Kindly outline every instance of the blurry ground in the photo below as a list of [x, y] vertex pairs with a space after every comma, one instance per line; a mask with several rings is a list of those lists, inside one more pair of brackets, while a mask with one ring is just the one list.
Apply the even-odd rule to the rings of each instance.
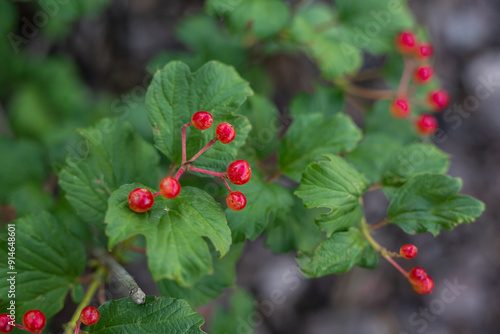
[[[415, 265], [424, 267], [432, 276], [436, 284], [435, 293], [423, 297], [413, 293], [409, 285], [396, 270], [383, 261], [375, 271], [355, 269], [346, 274], [305, 281], [297, 270], [293, 256], [275, 256], [265, 249], [261, 240], [249, 244], [238, 266], [238, 283], [246, 287], [257, 297], [262, 316], [246, 320], [257, 325], [257, 334], [301, 334], [366, 333], [489, 334], [500, 333], [500, 285], [496, 283], [500, 277], [500, 206], [497, 202], [500, 197], [500, 50], [500, 2], [496, 0], [412, 0], [411, 5], [420, 22], [428, 26], [436, 48], [436, 70], [453, 99], [452, 108], [440, 114], [440, 123], [447, 135], [440, 147], [452, 155], [451, 175], [463, 177], [464, 193], [477, 197], [486, 203], [487, 211], [475, 224], [459, 227], [436, 238], [426, 235], [412, 236], [411, 241], [419, 246], [420, 252], [416, 260], [405, 264], [407, 269]], [[96, 22], [82, 22], [77, 25], [71, 38], [58, 47], [58, 51], [71, 54], [77, 59], [83, 77], [93, 89], [110, 91], [116, 94], [124, 93], [141, 84], [146, 75], [143, 67], [160, 50], [182, 47], [173, 39], [173, 28], [181, 17], [200, 8], [202, 0], [154, 0], [118, 1]], [[309, 69], [307, 60], [276, 59], [271, 63], [278, 82], [285, 83], [276, 96], [279, 108], [283, 110], [290, 95], [305, 88], [294, 84], [299, 69]], [[391, 250], [410, 240], [396, 228], [386, 226], [374, 236]], [[369, 217], [383, 217], [387, 204], [380, 195], [372, 194], [365, 201]], [[44, 48], [35, 41], [31, 48]]]

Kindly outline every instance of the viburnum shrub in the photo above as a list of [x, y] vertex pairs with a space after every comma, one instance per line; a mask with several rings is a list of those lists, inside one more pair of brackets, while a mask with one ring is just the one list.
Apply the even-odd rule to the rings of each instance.
[[[186, 45], [183, 51], [165, 50], [150, 62], [157, 69], [141, 102], [118, 104], [104, 96], [88, 98], [91, 93], [76, 75], [75, 63], [55, 57], [60, 38], [40, 30], [54, 50], [34, 63], [25, 51], [0, 47], [4, 69], [0, 73], [0, 86], [13, 87], [1, 91], [12, 135], [0, 137], [3, 161], [0, 165], [0, 217], [13, 216], [0, 237], [0, 271], [10, 279], [0, 281], [0, 332], [41, 332], [54, 316], [64, 323], [63, 333], [202, 333], [203, 317], [194, 310], [221, 295], [225, 288], [234, 287], [236, 266], [246, 242], [262, 237], [272, 253], [294, 253], [303, 275], [310, 278], [346, 272], [356, 266], [375, 270], [381, 257], [401, 273], [419, 295], [431, 293], [435, 283], [423, 268], [413, 243], [392, 250], [377, 241], [383, 232], [403, 245], [386, 225], [396, 226], [409, 235], [439, 232], [472, 222], [485, 210], [482, 202], [460, 193], [461, 180], [447, 175], [450, 157], [431, 141], [444, 131], [434, 113], [447, 108], [451, 97], [440, 85], [432, 63], [434, 49], [424, 29], [417, 26], [404, 1], [397, 0], [400, 10], [361, 43], [355, 33], [373, 20], [372, 14], [394, 8], [394, 0], [297, 1], [293, 8], [284, 0], [240, 0], [230, 6], [224, 0], [208, 0], [202, 12], [182, 19], [175, 33], [179, 43]], [[285, 54], [291, 58], [308, 57], [319, 69], [314, 88], [291, 97], [285, 111], [278, 111], [272, 100], [280, 87], [268, 66]], [[218, 308], [210, 318], [210, 333], [238, 333], [237, 319], [249, 319], [256, 305], [249, 294], [241, 289], [232, 293], [229, 312]], [[122, 265], [131, 261], [144, 261], [153, 280], [161, 296], [147, 296]], [[364, 212], [363, 195], [376, 191], [390, 202], [384, 219], [378, 222]], [[0, 28], [17, 31], [17, 7], [9, 2], [0, 2], [0, 13], [11, 16]], [[130, 295], [118, 300], [106, 300], [108, 283], [121, 283]], [[366, 68], [363, 62], [365, 52], [380, 58], [380, 68]], [[74, 311], [72, 318], [63, 320], [63, 307]], [[52, 30], [70, 24], [56, 20]], [[303, 73], [294, 73], [293, 78], [301, 79]], [[374, 77], [379, 85], [366, 83]]]

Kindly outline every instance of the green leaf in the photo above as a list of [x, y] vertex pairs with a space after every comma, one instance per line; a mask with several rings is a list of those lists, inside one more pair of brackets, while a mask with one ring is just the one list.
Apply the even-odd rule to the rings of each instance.
[[394, 42], [396, 34], [405, 29], [412, 29], [415, 25], [413, 17], [406, 4], [406, 1], [400, 0], [335, 0], [335, 8], [337, 9], [338, 21], [342, 29], [349, 37], [346, 42], [358, 49], [363, 49], [375, 54], [387, 52], [394, 48]]
[[360, 198], [367, 189], [368, 185], [367, 180], [360, 174], [348, 163], [340, 157], [331, 155], [325, 155], [326, 161], [314, 162], [308, 166], [302, 177], [300, 186], [294, 193], [303, 200], [304, 204], [307, 208], [324, 207], [332, 209], [329, 213], [323, 214], [316, 222], [320, 230], [327, 232], [327, 237], [338, 231], [343, 231], [359, 225], [363, 212], [360, 202]]
[[369, 242], [365, 242], [366, 246], [365, 245], [365, 250], [360, 261], [356, 264], [360, 267], [368, 269], [375, 269], [378, 265], [380, 257], [376, 250], [367, 243]]
[[315, 223], [315, 215], [319, 210], [314, 210], [308, 209], [304, 206], [299, 198], [294, 197], [294, 204], [286, 214], [279, 214], [273, 224], [266, 229], [266, 246], [276, 253], [287, 253], [295, 250], [307, 252], [312, 252], [316, 247], [324, 238], [323, 234], [318, 228]]
[[300, 46], [317, 62], [323, 76], [328, 79], [333, 79], [341, 76], [345, 74], [353, 74], [362, 66], [362, 54], [360, 50], [345, 41], [346, 39], [345, 32], [340, 29], [334, 15], [333, 8], [323, 3], [315, 3], [309, 6], [302, 7], [294, 17], [290, 31], [292, 40]]
[[257, 38], [262, 39], [270, 38], [278, 33], [285, 28], [288, 23], [290, 15], [290, 10], [287, 4], [280, 0], [236, 0], [240, 3], [235, 6], [233, 10], [228, 13], [228, 23], [229, 27], [236, 31], [240, 31], [251, 30]]
[[89, 333], [94, 334], [105, 334], [128, 333], [140, 334], [145, 333], [194, 334], [204, 333], [200, 328], [204, 322], [203, 317], [192, 309], [185, 301], [164, 297], [160, 297], [148, 296], [145, 303], [140, 305], [136, 304], [129, 298], [108, 301], [99, 307], [100, 319], [96, 324], [90, 327]]
[[233, 334], [235, 333], [254, 334], [254, 325], [253, 321], [246, 321], [253, 318], [251, 316], [255, 311], [254, 298], [248, 293], [243, 290], [237, 290], [231, 297], [229, 310], [225, 310], [220, 306], [215, 309], [213, 315], [210, 325], [210, 334]]
[[[236, 131], [236, 138], [232, 143], [225, 145], [218, 142], [202, 156], [196, 162], [199, 167], [223, 170], [227, 167], [227, 163], [234, 160], [238, 149], [244, 142], [251, 127], [245, 117], [232, 115], [247, 98], [253, 94], [246, 81], [244, 81], [232, 67], [211, 60], [192, 75], [188, 66], [180, 62], [172, 62], [156, 73], [146, 95], [146, 103], [150, 122], [154, 129], [155, 146], [171, 160], [177, 163], [181, 162], [182, 143], [181, 126], [188, 123], [195, 112], [202, 110], [212, 113], [215, 124], [225, 121], [232, 123]], [[215, 137], [215, 125], [204, 131], [188, 128], [187, 140], [188, 146], [187, 154], [189, 158], [207, 144], [209, 140]]]
[[278, 122], [277, 118], [278, 112], [273, 103], [265, 97], [260, 95], [256, 95], [252, 97], [240, 108], [239, 113], [247, 117], [252, 125], [252, 129], [250, 133], [245, 146], [243, 149], [248, 160], [261, 159], [275, 151], [277, 144], [277, 140]]
[[428, 173], [445, 174], [449, 167], [449, 160], [447, 155], [432, 144], [415, 143], [407, 146], [400, 150], [395, 154], [391, 158], [384, 167], [384, 171], [382, 177], [382, 182], [384, 186], [388, 186], [399, 187], [411, 177], [420, 174]]
[[209, 194], [197, 188], [191, 187], [183, 187], [177, 198], [169, 200], [161, 196], [156, 196], [153, 208], [146, 213], [136, 213], [130, 210], [127, 200], [130, 192], [134, 189], [143, 186], [139, 184], [125, 184], [112, 194], [109, 200], [109, 207], [105, 219], [110, 249], [119, 242], [138, 234], [145, 235], [147, 245], [148, 265], [154, 280], [166, 279], [175, 280], [180, 286], [192, 286], [202, 277], [213, 272], [212, 261], [209, 248], [202, 237], [209, 238], [222, 258], [228, 252], [231, 242], [231, 234], [221, 207]]
[[188, 288], [179, 286], [176, 282], [169, 280], [162, 280], [157, 282], [158, 288], [162, 295], [186, 300], [192, 307], [196, 307], [204, 305], [222, 294], [224, 288], [230, 287], [234, 285], [236, 275], [235, 270], [236, 263], [240, 258], [244, 244], [233, 244], [228, 254], [220, 260], [212, 246], [211, 251], [214, 271], [213, 274], [204, 276], [193, 286]]
[[[57, 220], [47, 212], [41, 212], [20, 218], [13, 225], [15, 229], [15, 262], [13, 269], [8, 266], [9, 249], [7, 232], [2, 233], [0, 240], [0, 271], [6, 275], [10, 276], [9, 272], [15, 272], [15, 301], [17, 319], [22, 319], [22, 314], [31, 309], [40, 309], [49, 319], [63, 308], [66, 295], [84, 269], [86, 260], [86, 254], [84, 244], [72, 235], [65, 224]], [[6, 310], [10, 301], [7, 297], [10, 284], [5, 278], [0, 281], [1, 310]]]
[[287, 132], [285, 136], [280, 142], [278, 147], [279, 165], [281, 171], [294, 180], [299, 181], [302, 173], [308, 164], [312, 162], [315, 157], [320, 154], [335, 154], [352, 150], [361, 138], [361, 131], [354, 123], [351, 118], [343, 114], [339, 114], [326, 118], [322, 113], [310, 113], [312, 114], [296, 117]]
[[290, 114], [294, 117], [306, 114], [320, 112], [327, 116], [331, 116], [343, 110], [345, 102], [343, 92], [336, 87], [325, 86], [317, 84], [313, 94], [302, 93], [298, 94], [292, 99], [290, 109]]
[[408, 233], [412, 234], [430, 232], [434, 235], [438, 235], [441, 230], [450, 230], [459, 224], [473, 222], [484, 210], [484, 204], [478, 200], [471, 197], [457, 194], [461, 187], [461, 183], [460, 179], [452, 178], [446, 175], [434, 174], [421, 174], [410, 178], [406, 183], [396, 190], [388, 210], [388, 222], [398, 226]]
[[394, 140], [391, 136], [379, 133], [375, 133], [366, 135], [357, 147], [351, 152], [346, 155], [345, 159], [356, 167], [356, 169], [365, 175], [369, 179], [372, 184], [380, 180], [382, 176], [382, 172], [386, 171], [385, 166], [387, 160], [391, 158], [396, 151], [402, 147], [402, 146], [399, 142]]
[[389, 109], [390, 101], [380, 101], [375, 103], [372, 109], [368, 114], [365, 120], [365, 129], [366, 135], [375, 133], [389, 135], [396, 141], [404, 145], [412, 143], [420, 139], [415, 130], [411, 122], [406, 119], [395, 119], [390, 113]]
[[111, 119], [104, 119], [94, 126], [80, 131], [80, 133], [85, 139], [89, 149], [88, 154], [84, 159], [68, 158], [67, 165], [59, 174], [59, 184], [66, 191], [68, 200], [85, 221], [102, 227], [108, 199], [112, 192], [125, 183], [140, 182], [150, 186], [158, 184], [158, 171], [159, 156], [153, 146], [145, 141], [133, 132], [131, 124]]
[[313, 256], [304, 255], [299, 257], [298, 261], [302, 268], [302, 272], [309, 277], [320, 277], [331, 274], [336, 274], [345, 272], [349, 270], [361, 260], [365, 250], [366, 244], [361, 233], [358, 229], [352, 228], [345, 232], [338, 232], [334, 234], [329, 238], [323, 241], [315, 250]]
[[280, 185], [263, 181], [256, 171], [258, 169], [254, 168], [251, 180], [246, 184], [237, 188], [237, 190], [242, 192], [247, 197], [247, 205], [243, 210], [239, 211], [226, 210], [226, 214], [232, 234], [234, 242], [241, 242], [246, 239], [255, 240], [274, 219], [278, 215], [286, 213], [293, 203], [293, 198], [286, 188]]
[[0, 150], [3, 160], [0, 166], [0, 196], [0, 201], [6, 201], [10, 194], [24, 184], [28, 183], [39, 184], [41, 186], [45, 174], [44, 157], [44, 153], [41, 147], [34, 142], [22, 140], [18, 141], [6, 138], [0, 138]]

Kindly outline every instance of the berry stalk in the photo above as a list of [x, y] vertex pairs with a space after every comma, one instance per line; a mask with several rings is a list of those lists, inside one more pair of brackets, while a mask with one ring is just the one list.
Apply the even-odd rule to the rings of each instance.
[[202, 154], [219, 139], [215, 138], [211, 140], [210, 140], [208, 144], [204, 147], [196, 154], [189, 160], [189, 163], [191, 163], [193, 162]]
[[27, 332], [30, 332], [27, 328], [21, 325], [16, 323], [15, 326], [16, 327]]
[[[78, 323], [79, 323], [80, 315], [82, 311], [91, 301], [97, 290], [102, 282], [104, 277], [106, 273], [106, 268], [100, 267], [97, 271], [95, 276], [85, 294], [83, 299], [77, 307], [71, 319], [66, 326], [64, 334], [71, 334], [75, 328], [80, 327]], [[78, 333], [76, 330], [74, 333]]]
[[405, 58], [404, 61], [404, 68], [403, 72], [397, 92], [398, 92], [398, 96], [406, 96], [407, 94], [408, 86], [410, 82], [414, 68], [414, 63], [413, 59], [409, 59]]
[[232, 191], [228, 183], [227, 182], [225, 177], [221, 177], [222, 180], [231, 194]]
[[403, 274], [403, 276], [408, 277], [408, 272], [407, 272], [393, 260], [391, 256], [387, 255], [383, 255], [384, 258]]
[[225, 175], [225, 173], [221, 173], [212, 171], [199, 168], [190, 166], [188, 167], [188, 171], [198, 172], [214, 176], [223, 178]]

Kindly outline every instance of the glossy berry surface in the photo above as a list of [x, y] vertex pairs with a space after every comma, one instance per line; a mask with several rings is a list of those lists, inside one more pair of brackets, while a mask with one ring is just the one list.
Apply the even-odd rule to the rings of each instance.
[[434, 72], [433, 68], [429, 66], [420, 66], [415, 70], [414, 75], [414, 81], [420, 84], [425, 84], [429, 82], [432, 79]]
[[15, 328], [10, 323], [11, 320], [8, 314], [0, 314], [0, 333], [9, 333]]
[[169, 199], [171, 199], [176, 198], [179, 194], [181, 190], [181, 186], [177, 180], [171, 177], [166, 177], [161, 181], [160, 186], [160, 191], [162, 195], [163, 196]]
[[37, 332], [42, 331], [46, 324], [46, 320], [45, 316], [41, 311], [37, 310], [30, 310], [25, 313], [23, 317], [23, 326], [31, 332]]
[[424, 269], [418, 267], [414, 267], [408, 274], [408, 278], [413, 287], [414, 291], [420, 294], [427, 294], [431, 292], [434, 288], [434, 283], [431, 277], [426, 273]]
[[203, 130], [205, 130], [211, 127], [213, 123], [213, 118], [211, 114], [207, 112], [203, 111], [199, 111], [192, 115], [191, 121], [193, 125], [196, 129]]
[[415, 37], [414, 34], [408, 31], [404, 31], [399, 33], [396, 37], [395, 45], [399, 52], [403, 54], [409, 54], [413, 52], [417, 46], [417, 42]]
[[425, 114], [418, 117], [415, 124], [417, 132], [423, 135], [432, 135], [436, 130], [438, 126], [438, 124], [437, 120], [434, 116]]
[[131, 210], [135, 212], [140, 213], [150, 210], [154, 203], [154, 197], [152, 193], [148, 189], [144, 188], [137, 188], [130, 192], [128, 199], [128, 204]]
[[428, 96], [428, 102], [432, 110], [439, 111], [443, 110], [444, 109], [449, 105], [450, 101], [450, 97], [448, 93], [443, 89], [438, 89], [430, 92]]
[[432, 45], [430, 44], [420, 44], [416, 49], [416, 57], [420, 59], [427, 59], [431, 58], [434, 54], [434, 49]]
[[408, 100], [402, 98], [398, 98], [393, 101], [390, 106], [390, 111], [393, 116], [394, 117], [399, 119], [404, 118], [406, 118], [409, 114], [411, 110], [410, 107]]
[[242, 185], [246, 183], [250, 180], [252, 172], [250, 166], [248, 162], [244, 160], [237, 160], [230, 163], [227, 168], [227, 176], [231, 183], [238, 185]]
[[400, 255], [405, 258], [410, 259], [414, 258], [417, 254], [418, 252], [418, 248], [415, 246], [411, 244], [407, 244], [400, 247]]
[[216, 129], [216, 136], [219, 141], [224, 144], [227, 144], [233, 141], [235, 137], [235, 132], [234, 127], [230, 124], [226, 122], [223, 122], [218, 125]]
[[80, 315], [80, 321], [84, 324], [89, 326], [92, 325], [96, 324], [98, 321], [100, 316], [98, 310], [94, 307], [90, 306], [86, 306], [82, 311]]
[[243, 193], [242, 193], [238, 191], [232, 191], [226, 198], [226, 202], [229, 208], [234, 211], [238, 211], [243, 209], [246, 205], [247, 201], [246, 198]]

